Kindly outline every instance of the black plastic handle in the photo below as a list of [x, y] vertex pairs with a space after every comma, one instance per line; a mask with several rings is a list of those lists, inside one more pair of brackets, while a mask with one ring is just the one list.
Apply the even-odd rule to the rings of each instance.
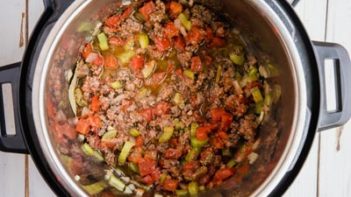
[[[0, 135], [0, 149], [1, 151], [17, 153], [28, 153], [25, 143], [22, 136], [23, 130], [18, 106], [19, 106], [18, 102], [16, 98], [18, 98], [19, 78], [21, 63], [16, 63], [6, 66], [0, 67], [0, 125], [1, 130]], [[15, 125], [16, 135], [8, 135], [6, 130], [5, 113], [4, 100], [7, 99], [3, 94], [2, 87], [3, 84], [11, 84], [12, 89], [14, 114]]]
[[[351, 82], [349, 78], [351, 78], [351, 63], [349, 55], [345, 48], [337, 44], [332, 43], [318, 42], [313, 42], [314, 47], [317, 58], [319, 71], [319, 75], [321, 80], [320, 84], [321, 88], [321, 105], [319, 123], [319, 130], [323, 130], [340, 126], [344, 125], [351, 117]], [[327, 106], [325, 80], [325, 59], [330, 59], [334, 60], [335, 64], [335, 72], [337, 99], [336, 98], [338, 109], [334, 112], [327, 112]]]

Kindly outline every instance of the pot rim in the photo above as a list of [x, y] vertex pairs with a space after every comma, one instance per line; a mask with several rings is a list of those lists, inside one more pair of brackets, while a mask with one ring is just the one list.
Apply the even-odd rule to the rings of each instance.
[[[255, 196], [268, 196], [280, 182], [283, 178], [286, 172], [291, 170], [298, 157], [296, 157], [302, 142], [305, 137], [306, 132], [304, 132], [305, 125], [308, 121], [311, 113], [308, 109], [307, 104], [307, 97], [306, 80], [299, 50], [296, 45], [294, 39], [295, 32], [291, 32], [286, 26], [279, 16], [266, 1], [248, 0], [249, 3], [259, 10], [264, 12], [269, 22], [279, 28], [279, 35], [287, 54], [289, 54], [289, 60], [291, 68], [293, 72], [294, 90], [296, 97], [295, 113], [293, 122], [292, 131], [287, 142], [287, 145], [274, 169], [261, 185], [250, 195]], [[48, 164], [60, 182], [69, 193], [79, 196], [88, 196], [79, 185], [74, 181], [65, 169], [61, 162], [49, 135], [47, 126], [44, 97], [46, 88], [46, 83], [50, 61], [59, 42], [66, 29], [79, 13], [83, 11], [94, 0], [77, 0], [70, 6], [66, 10], [53, 27], [44, 43], [35, 67], [33, 86], [32, 98], [39, 98], [32, 100], [33, 118], [39, 141], [41, 147]], [[279, 7], [277, 1], [272, 1], [271, 3]]]

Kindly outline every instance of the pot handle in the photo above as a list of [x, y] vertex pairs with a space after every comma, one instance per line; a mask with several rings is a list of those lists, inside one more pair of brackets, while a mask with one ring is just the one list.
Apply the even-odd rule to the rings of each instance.
[[[1, 130], [0, 135], [0, 150], [2, 151], [16, 153], [28, 153], [23, 137], [23, 129], [21, 125], [20, 113], [18, 106], [19, 106], [18, 101], [19, 75], [21, 67], [21, 63], [16, 63], [9, 65], [0, 67], [0, 125]], [[2, 88], [4, 84], [11, 84], [12, 95], [13, 97], [13, 103], [14, 115], [16, 135], [7, 135], [6, 129], [5, 114], [6, 114], [4, 104], [4, 100], [9, 99], [4, 97], [3, 93]]]
[[[319, 130], [324, 130], [344, 125], [351, 117], [351, 88], [350, 83], [348, 80], [351, 76], [351, 63], [349, 55], [346, 49], [340, 45], [332, 43], [318, 42], [313, 42], [314, 47], [317, 57], [319, 71], [321, 91], [321, 95], [320, 99], [321, 105], [319, 123]], [[335, 65], [336, 94], [337, 109], [335, 112], [330, 112], [327, 110], [326, 91], [325, 66], [325, 62], [328, 59], [334, 60]]]

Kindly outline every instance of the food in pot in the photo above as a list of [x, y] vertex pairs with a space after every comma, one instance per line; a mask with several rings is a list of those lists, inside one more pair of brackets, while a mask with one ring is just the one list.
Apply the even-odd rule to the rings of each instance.
[[280, 73], [268, 57], [258, 58], [243, 41], [239, 31], [207, 8], [191, 1], [169, 1], [153, 0], [134, 3], [121, 7], [103, 21], [97, 28], [92, 40], [82, 45], [79, 59], [73, 72], [69, 76], [70, 86], [67, 94], [75, 117], [67, 124], [59, 123], [60, 111], [50, 109], [51, 101], [47, 101], [49, 116], [60, 131], [66, 131], [60, 135], [62, 144], [78, 139], [79, 142], [72, 143], [66, 147], [60, 146], [60, 152], [64, 154], [63, 158], [70, 166], [70, 171], [90, 195], [119, 195], [126, 194], [141, 196], [151, 193], [161, 195], [196, 196], [208, 190], [218, 187], [233, 176], [244, 177], [259, 156], [256, 151], [260, 141], [258, 132], [273, 104], [279, 101], [280, 87], [269, 80]]

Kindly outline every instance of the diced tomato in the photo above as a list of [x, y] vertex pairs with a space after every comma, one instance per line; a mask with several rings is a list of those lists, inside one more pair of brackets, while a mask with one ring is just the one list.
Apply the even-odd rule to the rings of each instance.
[[227, 113], [224, 109], [220, 108], [214, 108], [216, 109], [211, 109], [210, 113], [211, 115], [212, 120], [216, 122], [221, 121], [221, 129], [225, 129], [224, 130], [228, 128], [232, 122], [232, 118], [231, 114]]
[[155, 37], [155, 44], [158, 50], [162, 52], [166, 51], [167, 50], [171, 47], [171, 45], [170, 41], [166, 38], [161, 37], [157, 37], [156, 39]]
[[90, 128], [90, 124], [88, 120], [86, 119], [82, 119], [84, 118], [80, 119], [79, 118], [78, 124], [77, 122], [75, 130], [81, 134], [85, 135], [86, 134], [89, 132]]
[[209, 43], [212, 39], [213, 37], [213, 32], [211, 28], [209, 26], [206, 30], [206, 39]]
[[142, 136], [138, 136], [135, 140], [135, 146], [138, 147], [142, 147], [144, 142], [143, 137]]
[[178, 149], [170, 148], [165, 151], [164, 155], [166, 159], [177, 159], [182, 156], [182, 152]]
[[156, 169], [156, 161], [152, 159], [148, 158], [144, 158], [140, 160], [138, 164], [139, 170], [140, 175], [143, 176], [151, 175]]
[[107, 54], [106, 56], [105, 54], [104, 60], [105, 66], [112, 69], [116, 69], [118, 66], [118, 62], [115, 56], [111, 54]]
[[154, 183], [152, 182], [154, 182], [152, 177], [149, 175], [146, 176], [142, 178], [143, 182], [147, 185], [150, 185]]
[[115, 139], [102, 139], [101, 142], [101, 146], [105, 148], [113, 149], [116, 145], [118, 143], [118, 139], [114, 138]]
[[105, 20], [105, 25], [111, 28], [115, 28], [124, 20], [133, 12], [133, 8], [132, 7], [128, 7], [123, 13], [119, 15], [120, 14], [114, 15], [110, 17]]
[[213, 60], [211, 56], [206, 55], [204, 58], [204, 63], [206, 66], [210, 66], [212, 64]]
[[143, 116], [146, 121], [149, 122], [153, 119], [154, 113], [153, 115], [153, 110], [150, 108], [146, 108], [148, 109], [144, 109], [139, 112], [140, 115]]
[[220, 138], [216, 137], [211, 139], [211, 144], [214, 148], [219, 149], [220, 149], [224, 148], [224, 144]]
[[228, 168], [224, 168], [219, 170], [215, 173], [213, 180], [217, 183], [220, 183], [225, 180], [229, 178], [233, 175], [234, 175], [234, 173], [233, 169]]
[[185, 49], [185, 42], [182, 36], [177, 36], [179, 37], [175, 37], [174, 40], [174, 45], [175, 49], [177, 49], [179, 51], [184, 51]]
[[178, 186], [178, 181], [173, 179], [166, 179], [163, 184], [163, 188], [168, 191], [171, 191], [172, 192], [176, 190]]
[[135, 72], [139, 72], [144, 66], [145, 60], [143, 56], [142, 55], [138, 55], [134, 57], [133, 57], [132, 61], [131, 59], [130, 68]]
[[101, 103], [99, 97], [100, 96], [95, 96], [92, 98], [91, 105], [90, 107], [93, 112], [98, 112], [100, 109]]
[[168, 113], [170, 109], [170, 104], [166, 102], [161, 102], [157, 104], [154, 109], [154, 114], [156, 115], [161, 116]]
[[226, 113], [224, 109], [220, 108], [214, 108], [213, 110], [212, 108], [210, 112], [212, 120], [215, 121], [220, 121], [222, 118], [223, 114], [224, 114]]
[[144, 6], [139, 9], [139, 11], [143, 16], [146, 21], [148, 21], [150, 19], [150, 15], [156, 8], [156, 7], [153, 1], [150, 1], [146, 3], [145, 2]]
[[187, 41], [191, 43], [192, 44], [196, 45], [196, 44], [200, 43], [203, 38], [203, 36], [200, 28], [195, 26], [193, 26], [190, 31], [187, 36]]
[[221, 139], [226, 140], [228, 139], [228, 134], [227, 133], [223, 131], [219, 131], [218, 134], [218, 135]]
[[219, 37], [214, 37], [211, 42], [210, 47], [219, 48], [224, 47], [226, 43], [225, 44], [225, 40]]
[[219, 128], [224, 129], [225, 129], [225, 130], [229, 127], [232, 122], [233, 119], [232, 118], [231, 114], [227, 113], [226, 113], [222, 115], [221, 123], [221, 127]]
[[197, 161], [192, 161], [185, 163], [183, 166], [183, 170], [185, 171], [192, 170], [196, 169], [199, 165]]
[[95, 128], [100, 128], [101, 126], [101, 120], [99, 116], [97, 115], [92, 115], [94, 116], [90, 116], [89, 119], [88, 117], [90, 125], [94, 128], [97, 129]]
[[95, 59], [94, 59], [92, 63], [97, 66], [102, 66], [104, 63], [104, 59], [102, 55], [98, 54], [97, 55]]
[[125, 40], [119, 37], [112, 36], [114, 37], [109, 38], [109, 44], [117, 46], [124, 46], [126, 42]]
[[171, 3], [170, 1], [170, 5], [169, 7], [171, 16], [175, 17], [179, 15], [183, 10], [183, 8], [182, 4], [178, 3], [179, 2], [172, 1]]
[[91, 43], [87, 43], [84, 47], [82, 52], [82, 56], [84, 59], [85, 60], [89, 55], [89, 54], [93, 52], [93, 48]]
[[150, 85], [152, 86], [156, 86], [160, 85], [163, 81], [163, 79], [167, 76], [167, 72], [157, 72], [153, 74], [151, 78]]
[[203, 129], [198, 129], [196, 133], [196, 138], [199, 140], [203, 141], [208, 140], [208, 131]]
[[181, 68], [179, 68], [175, 71], [176, 75], [180, 78], [183, 78], [183, 72]]
[[202, 64], [201, 60], [199, 56], [194, 56], [193, 58], [192, 56], [191, 63], [192, 61], [191, 66], [191, 70], [195, 72], [198, 72], [202, 70]]
[[142, 156], [142, 147], [136, 146], [128, 157], [128, 161], [132, 162], [136, 164], [138, 164], [141, 160], [142, 162], [143, 157]]
[[173, 22], [168, 22], [165, 27], [165, 33], [168, 38], [170, 38], [170, 39], [179, 35], [179, 31], [176, 27]]

